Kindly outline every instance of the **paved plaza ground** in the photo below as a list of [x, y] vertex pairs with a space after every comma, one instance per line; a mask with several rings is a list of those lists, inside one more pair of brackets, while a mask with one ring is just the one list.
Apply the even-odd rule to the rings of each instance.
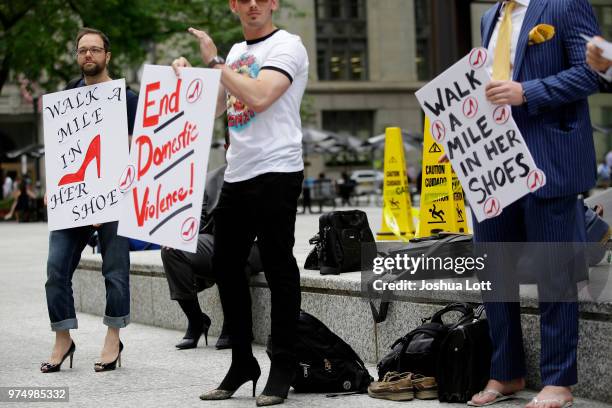
[[[39, 373], [39, 363], [48, 357], [52, 345], [53, 335], [49, 328], [44, 288], [48, 238], [47, 225], [42, 223], [22, 224], [4, 222], [0, 227], [0, 387], [20, 386], [69, 387], [70, 407], [255, 407], [255, 401], [250, 396], [250, 386], [242, 387], [231, 400], [216, 402], [201, 402], [197, 395], [218, 385], [230, 363], [230, 350], [216, 351], [213, 346], [216, 338], [209, 338], [210, 347], [205, 347], [202, 340], [199, 349], [178, 351], [174, 347], [182, 332], [138, 324], [132, 324], [120, 334], [124, 343], [123, 367], [113, 372], [94, 373], [93, 364], [98, 357], [105, 332], [101, 317], [79, 313], [79, 328], [73, 335], [77, 348], [74, 358], [74, 369], [64, 368], [60, 373], [44, 374]], [[404, 405], [414, 407], [457, 407], [466, 405], [440, 404], [436, 401], [417, 401], [397, 403], [372, 399], [365, 395], [343, 397], [330, 399], [322, 395], [295, 394], [291, 392], [285, 407], [398, 407]], [[299, 215], [296, 236], [299, 241], [307, 240], [318, 224], [318, 215]], [[269, 363], [263, 347], [255, 346], [255, 352], [263, 371], [258, 391], [263, 390]], [[503, 407], [519, 407], [524, 405], [534, 393], [524, 392], [520, 399], [496, 406]], [[373, 230], [380, 225], [380, 208], [369, 208], [368, 212]], [[15, 406], [54, 407], [67, 405], [54, 403], [4, 404], [0, 402], [0, 406]], [[612, 407], [611, 405], [578, 400], [577, 407]], [[375, 373], [374, 367], [370, 366], [371, 374]], [[302, 248], [308, 246], [302, 243], [298, 246]]]

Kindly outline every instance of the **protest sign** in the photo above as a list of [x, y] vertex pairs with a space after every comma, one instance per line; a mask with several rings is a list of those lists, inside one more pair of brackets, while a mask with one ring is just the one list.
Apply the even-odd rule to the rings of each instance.
[[128, 132], [125, 83], [124, 79], [120, 79], [45, 95], [43, 95], [43, 114], [48, 225], [50, 230], [56, 230], [119, 220], [121, 194], [115, 187], [128, 158]]
[[182, 68], [180, 77], [176, 76], [172, 68], [168, 66], [145, 65], [142, 80], [129, 162], [119, 181], [119, 189], [125, 194], [118, 232], [121, 235], [195, 253], [197, 244], [202, 203], [220, 79], [220, 70], [193, 68]]
[[491, 80], [485, 64], [488, 57], [486, 49], [476, 48], [446, 71], [415, 93], [426, 115], [431, 119], [431, 133], [435, 141], [442, 144], [463, 187], [473, 212], [479, 221], [499, 215], [503, 208], [527, 194], [541, 188], [546, 182], [545, 174], [538, 169], [518, 128], [511, 115], [511, 107], [506, 105], [498, 106], [491, 104], [485, 97], [485, 87]]

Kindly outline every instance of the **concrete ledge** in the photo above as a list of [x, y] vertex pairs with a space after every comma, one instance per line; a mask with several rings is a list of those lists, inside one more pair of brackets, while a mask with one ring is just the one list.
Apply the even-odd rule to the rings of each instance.
[[[480, 301], [476, 292], [471, 299], [453, 292], [438, 292], [405, 301], [392, 302], [386, 322], [374, 324], [367, 299], [361, 296], [361, 277], [359, 272], [324, 277], [316, 271], [301, 270], [302, 297], [302, 308], [316, 316], [350, 344], [365, 361], [375, 363], [387, 352], [392, 342], [420, 324], [421, 318], [428, 316], [449, 302], [461, 300]], [[611, 291], [610, 265], [601, 265], [591, 271], [592, 286], [581, 288], [580, 297], [579, 385], [574, 389], [577, 396], [608, 402], [612, 402], [612, 345], [612, 300], [609, 296]], [[176, 302], [170, 300], [167, 282], [164, 274], [159, 251], [131, 252], [131, 272], [130, 276], [132, 321], [167, 328], [185, 330], [186, 320]], [[73, 280], [77, 311], [102, 315], [104, 310], [105, 296], [100, 255], [85, 255], [80, 263]], [[530, 388], [539, 388], [539, 321], [535, 287], [526, 287], [521, 290], [523, 312], [522, 321]], [[269, 331], [270, 296], [264, 276], [260, 274], [251, 280], [254, 333], [256, 343], [265, 344]], [[199, 299], [203, 309], [212, 318], [211, 335], [219, 335], [222, 322], [222, 313], [217, 288], [213, 287], [200, 293]], [[298, 265], [303, 265], [307, 251], [296, 248]]]

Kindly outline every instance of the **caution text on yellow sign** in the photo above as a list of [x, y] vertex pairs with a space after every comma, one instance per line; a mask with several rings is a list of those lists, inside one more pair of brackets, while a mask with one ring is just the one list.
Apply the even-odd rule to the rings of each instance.
[[377, 234], [377, 240], [407, 240], [413, 237], [415, 232], [412, 216], [410, 196], [406, 171], [406, 167], [402, 137], [400, 128], [386, 128], [384, 160], [383, 208], [382, 229]]
[[461, 185], [450, 164], [438, 162], [443, 153], [443, 146], [434, 140], [430, 131], [429, 119], [425, 116], [424, 136], [420, 214], [418, 237], [431, 236], [441, 231], [467, 233], [468, 231], [463, 192]]

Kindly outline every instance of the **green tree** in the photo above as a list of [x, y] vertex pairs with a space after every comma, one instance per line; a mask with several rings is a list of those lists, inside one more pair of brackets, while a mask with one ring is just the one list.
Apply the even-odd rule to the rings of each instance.
[[[74, 55], [74, 38], [79, 28], [85, 26], [100, 29], [110, 37], [112, 57], [110, 71], [118, 77], [123, 76], [120, 67], [140, 67], [148, 54], [153, 56], [154, 62], [167, 63], [171, 54], [179, 52], [195, 62], [199, 60], [196, 42], [192, 40], [186, 30], [191, 26], [204, 29], [211, 33], [221, 53], [226, 55], [231, 44], [242, 39], [242, 31], [235, 16], [228, 10], [228, 0], [39, 0], [5, 0], [0, 3], [0, 91], [11, 76], [23, 75], [28, 79], [37, 83], [46, 91], [55, 91], [61, 82], [66, 82], [79, 74]], [[153, 44], [169, 44], [170, 53], [155, 54]]]

